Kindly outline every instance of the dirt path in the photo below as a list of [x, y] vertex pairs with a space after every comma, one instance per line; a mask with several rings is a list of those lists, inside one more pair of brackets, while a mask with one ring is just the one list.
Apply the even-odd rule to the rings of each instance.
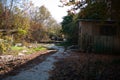
[[63, 58], [69, 55], [65, 54], [67, 55], [63, 54], [64, 52], [64, 48], [62, 47], [58, 47], [54, 46], [53, 48], [57, 49], [59, 51], [57, 52], [56, 53], [51, 55], [46, 58], [46, 60], [39, 64], [28, 70], [22, 71], [18, 74], [14, 76], [10, 76], [2, 80], [48, 80], [49, 76], [50, 76], [49, 71], [53, 69], [54, 67], [54, 62], [58, 61], [60, 59], [58, 58]]

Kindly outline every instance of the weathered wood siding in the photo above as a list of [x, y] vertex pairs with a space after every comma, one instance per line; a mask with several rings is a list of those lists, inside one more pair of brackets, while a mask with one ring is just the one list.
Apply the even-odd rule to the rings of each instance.
[[79, 30], [80, 28], [79, 37], [79, 42], [78, 42], [81, 49], [84, 50], [88, 50], [88, 49], [95, 52], [120, 52], [120, 27], [115, 25], [116, 29], [117, 27], [116, 35], [110, 36], [104, 36], [100, 34], [100, 27], [102, 26], [99, 22], [85, 21], [80, 21], [79, 24]]
[[120, 38], [107, 36], [94, 36], [90, 37], [92, 38], [92, 44], [93, 42], [92, 47], [95, 52], [120, 52]]

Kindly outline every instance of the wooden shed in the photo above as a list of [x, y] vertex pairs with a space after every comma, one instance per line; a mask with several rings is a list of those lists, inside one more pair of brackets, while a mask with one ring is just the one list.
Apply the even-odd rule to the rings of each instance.
[[78, 42], [81, 50], [86, 51], [100, 52], [104, 53], [102, 52], [120, 52], [120, 23], [119, 23], [115, 21], [109, 21], [97, 20], [81, 19], [79, 21], [79, 40]]

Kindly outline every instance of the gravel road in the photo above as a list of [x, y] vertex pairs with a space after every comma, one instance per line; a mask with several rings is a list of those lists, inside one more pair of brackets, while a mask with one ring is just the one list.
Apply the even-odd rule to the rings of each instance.
[[54, 62], [58, 61], [60, 59], [58, 58], [63, 58], [69, 55], [67, 54], [68, 53], [64, 54], [64, 48], [63, 47], [51, 46], [53, 48], [58, 50], [58, 52], [55, 52], [57, 53], [51, 55], [46, 58], [46, 60], [39, 64], [28, 70], [24, 71], [22, 71], [18, 74], [14, 76], [10, 76], [2, 80], [48, 80], [50, 75], [49, 72], [51, 70], [54, 68]]

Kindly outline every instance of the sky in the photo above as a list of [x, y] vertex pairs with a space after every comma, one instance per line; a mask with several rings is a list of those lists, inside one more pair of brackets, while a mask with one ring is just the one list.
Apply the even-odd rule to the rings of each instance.
[[70, 8], [66, 7], [62, 7], [64, 8], [58, 7], [59, 4], [60, 6], [60, 4], [59, 0], [31, 0], [34, 4], [34, 5], [39, 7], [43, 5], [45, 5], [45, 6], [50, 12], [53, 17], [58, 23], [62, 21], [63, 16], [67, 15], [67, 10]]

